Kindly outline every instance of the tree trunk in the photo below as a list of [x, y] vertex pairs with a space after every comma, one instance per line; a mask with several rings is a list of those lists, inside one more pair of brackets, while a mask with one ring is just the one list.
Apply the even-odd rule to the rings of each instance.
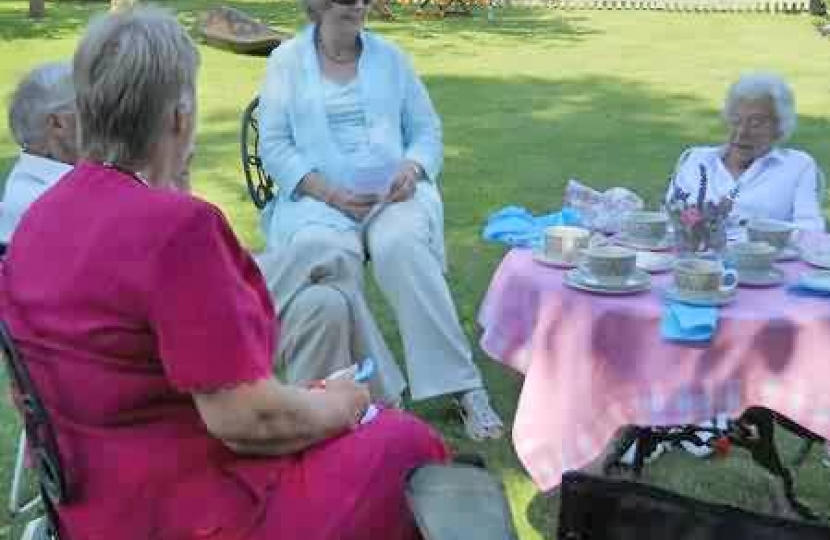
[[29, 0], [29, 16], [32, 18], [40, 18], [44, 17], [45, 13], [45, 0]]

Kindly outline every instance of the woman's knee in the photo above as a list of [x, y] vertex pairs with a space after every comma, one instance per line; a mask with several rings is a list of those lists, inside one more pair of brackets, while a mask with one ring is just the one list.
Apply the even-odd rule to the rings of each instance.
[[373, 422], [363, 427], [369, 430], [378, 430], [374, 437], [380, 439], [375, 442], [388, 453], [387, 459], [394, 461], [398, 460], [400, 466], [407, 470], [424, 463], [448, 460], [449, 450], [438, 433], [429, 425], [415, 416], [396, 409], [384, 409]]
[[327, 231], [316, 228], [311, 228], [307, 231], [300, 230], [292, 240], [290, 246], [292, 250], [307, 251], [318, 253], [347, 252], [346, 243], [342, 234], [335, 230]]
[[334, 327], [350, 323], [349, 305], [346, 297], [336, 288], [324, 285], [312, 285], [302, 290], [288, 308], [291, 319], [302, 319], [308, 323], [312, 323], [326, 327]]
[[413, 228], [403, 226], [374, 231], [368, 238], [370, 255], [374, 262], [383, 261], [398, 262], [404, 264], [412, 258], [417, 256], [427, 246], [428, 238]]

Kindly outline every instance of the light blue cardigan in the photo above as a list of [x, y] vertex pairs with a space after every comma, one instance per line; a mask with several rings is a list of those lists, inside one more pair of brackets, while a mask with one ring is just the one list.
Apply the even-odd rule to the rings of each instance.
[[[296, 231], [308, 224], [326, 225], [341, 230], [357, 229], [359, 224], [327, 205], [313, 198], [296, 196], [295, 189], [304, 175], [315, 169], [330, 182], [342, 184], [353, 176], [354, 164], [341, 154], [331, 136], [326, 116], [321, 74], [314, 42], [314, 25], [309, 25], [302, 32], [273, 51], [268, 62], [265, 81], [260, 94], [260, 151], [265, 169], [277, 182], [280, 194], [264, 209], [261, 223], [269, 247], [289, 242]], [[419, 183], [415, 198], [424, 201], [435, 215], [431, 216], [441, 245], [435, 246], [443, 264], [443, 218], [439, 196], [434, 186], [443, 164], [443, 150], [441, 124], [424, 86], [416, 74], [407, 56], [397, 46], [365, 30], [360, 36], [363, 48], [358, 64], [358, 79], [371, 152], [386, 160], [412, 159], [422, 165], [430, 183]]]

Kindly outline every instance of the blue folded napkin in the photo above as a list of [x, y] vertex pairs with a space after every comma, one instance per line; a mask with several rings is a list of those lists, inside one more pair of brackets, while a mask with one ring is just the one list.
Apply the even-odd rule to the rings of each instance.
[[674, 302], [670, 302], [665, 305], [660, 327], [662, 337], [666, 340], [697, 343], [711, 340], [717, 328], [718, 320], [718, 311], [716, 307], [695, 306]]
[[532, 215], [528, 210], [517, 206], [508, 206], [490, 215], [486, 221], [482, 235], [485, 240], [504, 243], [514, 247], [534, 247], [541, 246], [545, 228], [555, 225], [579, 225], [581, 221], [579, 212], [571, 208], [564, 208], [559, 212], [537, 216]]
[[787, 292], [792, 295], [796, 296], [807, 297], [830, 298], [830, 290], [815, 289], [813, 288], [807, 287], [800, 283], [796, 283], [787, 287]]

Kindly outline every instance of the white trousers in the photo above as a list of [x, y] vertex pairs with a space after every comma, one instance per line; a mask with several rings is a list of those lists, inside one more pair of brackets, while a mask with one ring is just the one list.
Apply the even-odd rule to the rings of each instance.
[[281, 354], [288, 366], [287, 375], [292, 382], [318, 378], [367, 356], [373, 356], [380, 365], [379, 376], [372, 386], [373, 397], [391, 400], [403, 390], [405, 384], [368, 308], [363, 293], [364, 263], [367, 250], [375, 280], [394, 313], [402, 339], [411, 394], [415, 400], [482, 387], [481, 375], [473, 362], [469, 343], [461, 328], [440, 262], [436, 255], [428, 215], [416, 199], [389, 205], [373, 218], [364, 234], [356, 231], [341, 231], [321, 225], [307, 226], [294, 235], [289, 244], [260, 256], [259, 262], [279, 309], [283, 327]]

